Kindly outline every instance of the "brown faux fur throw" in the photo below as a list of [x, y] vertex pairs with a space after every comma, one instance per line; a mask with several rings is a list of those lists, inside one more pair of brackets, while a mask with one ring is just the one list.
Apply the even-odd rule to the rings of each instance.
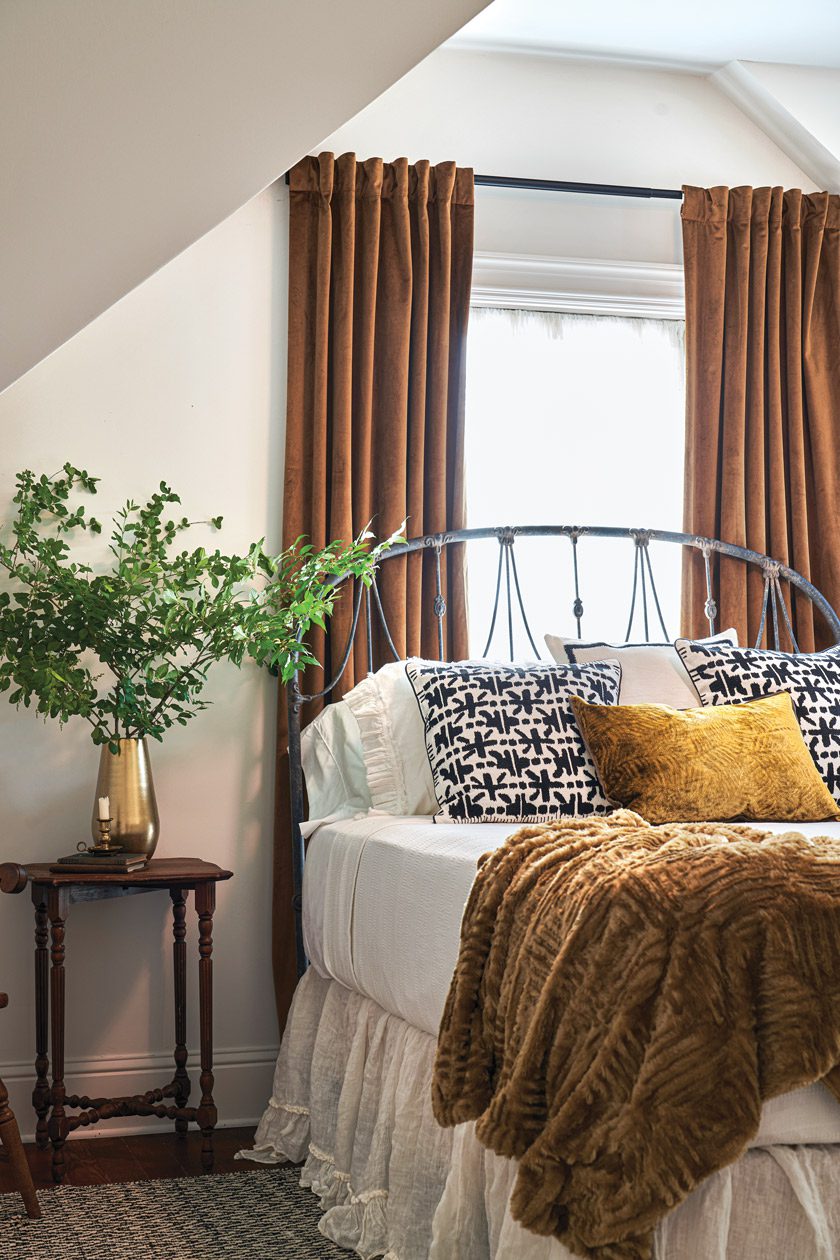
[[520, 1161], [511, 1207], [515, 1218], [536, 1234], [552, 1234], [577, 1254], [605, 1260], [642, 1260], [650, 1256], [654, 1225], [708, 1175], [739, 1157], [758, 1128], [762, 1101], [821, 1078], [840, 1101], [840, 841], [774, 834], [737, 824], [651, 824], [624, 809], [608, 816], [524, 828], [482, 859], [462, 923], [460, 953], [443, 1016], [433, 1082], [434, 1113], [442, 1126], [477, 1120], [477, 1137], [493, 1151]]

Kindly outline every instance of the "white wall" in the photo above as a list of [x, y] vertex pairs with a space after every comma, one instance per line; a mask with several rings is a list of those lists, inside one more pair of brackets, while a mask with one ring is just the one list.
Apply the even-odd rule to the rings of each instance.
[[[278, 182], [138, 288], [0, 396], [0, 519], [5, 519], [14, 472], [23, 467], [54, 472], [66, 459], [103, 477], [96, 509], [106, 518], [127, 496], [147, 496], [163, 478], [181, 493], [189, 516], [225, 515], [219, 544], [233, 551], [266, 534], [270, 546], [280, 546], [285, 374], [286, 189]], [[215, 706], [150, 748], [161, 817], [160, 856], [196, 855], [233, 869], [235, 878], [219, 888], [215, 933], [217, 1096], [222, 1124], [257, 1118], [269, 1094], [277, 1041], [270, 959], [274, 685], [254, 669], [217, 666], [209, 690]], [[162, 1084], [171, 1076], [172, 1025], [171, 930], [167, 896], [149, 895], [71, 908], [67, 927], [68, 1083], [81, 1093], [120, 1093]], [[3, 702], [0, 706], [0, 830], [3, 860], [53, 860], [87, 837], [98, 759], [84, 723], [46, 725]], [[32, 902], [23, 895], [0, 902], [1, 984], [12, 1002], [0, 1021], [0, 1066], [23, 1130], [32, 1130]], [[192, 908], [188, 920], [191, 1047], [197, 1048], [197, 940]], [[115, 1121], [98, 1130], [113, 1133]]]
[[362, 107], [482, 8], [488, 0], [428, 0], [422, 5], [369, 0], [155, 0], [3, 0], [0, 11], [0, 390], [279, 176], [328, 131]]
[[[439, 49], [328, 139], [321, 147], [338, 152], [353, 150], [364, 156], [453, 159], [479, 173], [678, 188], [683, 184], [777, 184], [812, 188], [804, 172], [705, 77], [538, 56]], [[478, 189], [475, 249], [492, 252], [666, 262], [680, 261], [679, 203]]]

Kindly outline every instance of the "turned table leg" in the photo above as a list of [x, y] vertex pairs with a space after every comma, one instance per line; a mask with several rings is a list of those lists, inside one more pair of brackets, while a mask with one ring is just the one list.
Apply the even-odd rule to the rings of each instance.
[[199, 924], [199, 982], [201, 1086], [202, 1095], [196, 1118], [202, 1133], [202, 1166], [204, 1171], [211, 1171], [214, 1163], [213, 1142], [213, 1131], [218, 1117], [213, 1097], [214, 1078], [213, 1074], [212, 1001], [212, 929], [215, 904], [215, 883], [208, 882], [197, 885], [195, 892], [195, 901]]
[[47, 897], [49, 891], [40, 885], [33, 885], [32, 894], [35, 910], [35, 1029], [36, 1055], [35, 1062], [36, 1082], [31, 1099], [37, 1116], [35, 1137], [38, 1149], [45, 1149], [49, 1143], [47, 1120], [50, 1102], [48, 1043], [49, 1011], [49, 974]]
[[47, 909], [50, 922], [51, 936], [51, 957], [50, 986], [52, 1077], [51, 1099], [52, 1105], [48, 1129], [53, 1148], [52, 1172], [55, 1183], [61, 1183], [65, 1169], [64, 1145], [67, 1133], [67, 1120], [64, 1106], [66, 1094], [64, 1078], [65, 991], [64, 947], [65, 923], [68, 903], [66, 890], [52, 887], [49, 891]]
[[15, 1187], [21, 1195], [29, 1218], [41, 1218], [41, 1213], [31, 1174], [14, 1114], [8, 1104], [8, 1094], [4, 1083], [0, 1079], [0, 1140], [7, 1154]]
[[[186, 902], [184, 890], [179, 888], [170, 888], [170, 894], [173, 906], [173, 951], [174, 973], [175, 1031], [176, 1044], [174, 1053], [175, 1067], [174, 1083], [175, 1087], [174, 1104], [180, 1108], [186, 1107], [191, 1089], [190, 1077], [186, 1069], [188, 1055], [186, 1043]], [[175, 1118], [175, 1131], [183, 1137], [188, 1132], [188, 1121], [184, 1118]]]

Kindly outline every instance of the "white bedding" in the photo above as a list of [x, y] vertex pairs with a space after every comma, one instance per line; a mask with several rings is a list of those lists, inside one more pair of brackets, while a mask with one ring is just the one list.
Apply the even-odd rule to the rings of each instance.
[[[480, 855], [498, 846], [516, 827], [510, 824], [435, 824], [431, 818], [403, 818], [371, 813], [367, 817], [322, 824], [310, 838], [305, 867], [303, 909], [304, 934], [308, 956], [318, 972], [366, 996], [420, 1030], [435, 1036], [458, 953], [460, 920]], [[840, 1143], [840, 1105], [822, 1085], [816, 1084], [769, 1101], [763, 1108], [761, 1125], [752, 1146]], [[760, 824], [763, 829], [840, 837], [840, 822]]]

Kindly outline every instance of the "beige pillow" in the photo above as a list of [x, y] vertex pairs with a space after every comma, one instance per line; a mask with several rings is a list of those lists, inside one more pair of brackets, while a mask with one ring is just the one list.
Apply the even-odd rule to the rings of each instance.
[[[545, 634], [545, 643], [557, 664], [585, 664], [617, 659], [622, 668], [619, 704], [664, 704], [676, 709], [692, 708], [702, 702], [676, 649], [672, 644], [636, 644], [614, 645], [596, 642], [587, 642]], [[699, 642], [738, 645], [737, 630], [729, 629]]]

